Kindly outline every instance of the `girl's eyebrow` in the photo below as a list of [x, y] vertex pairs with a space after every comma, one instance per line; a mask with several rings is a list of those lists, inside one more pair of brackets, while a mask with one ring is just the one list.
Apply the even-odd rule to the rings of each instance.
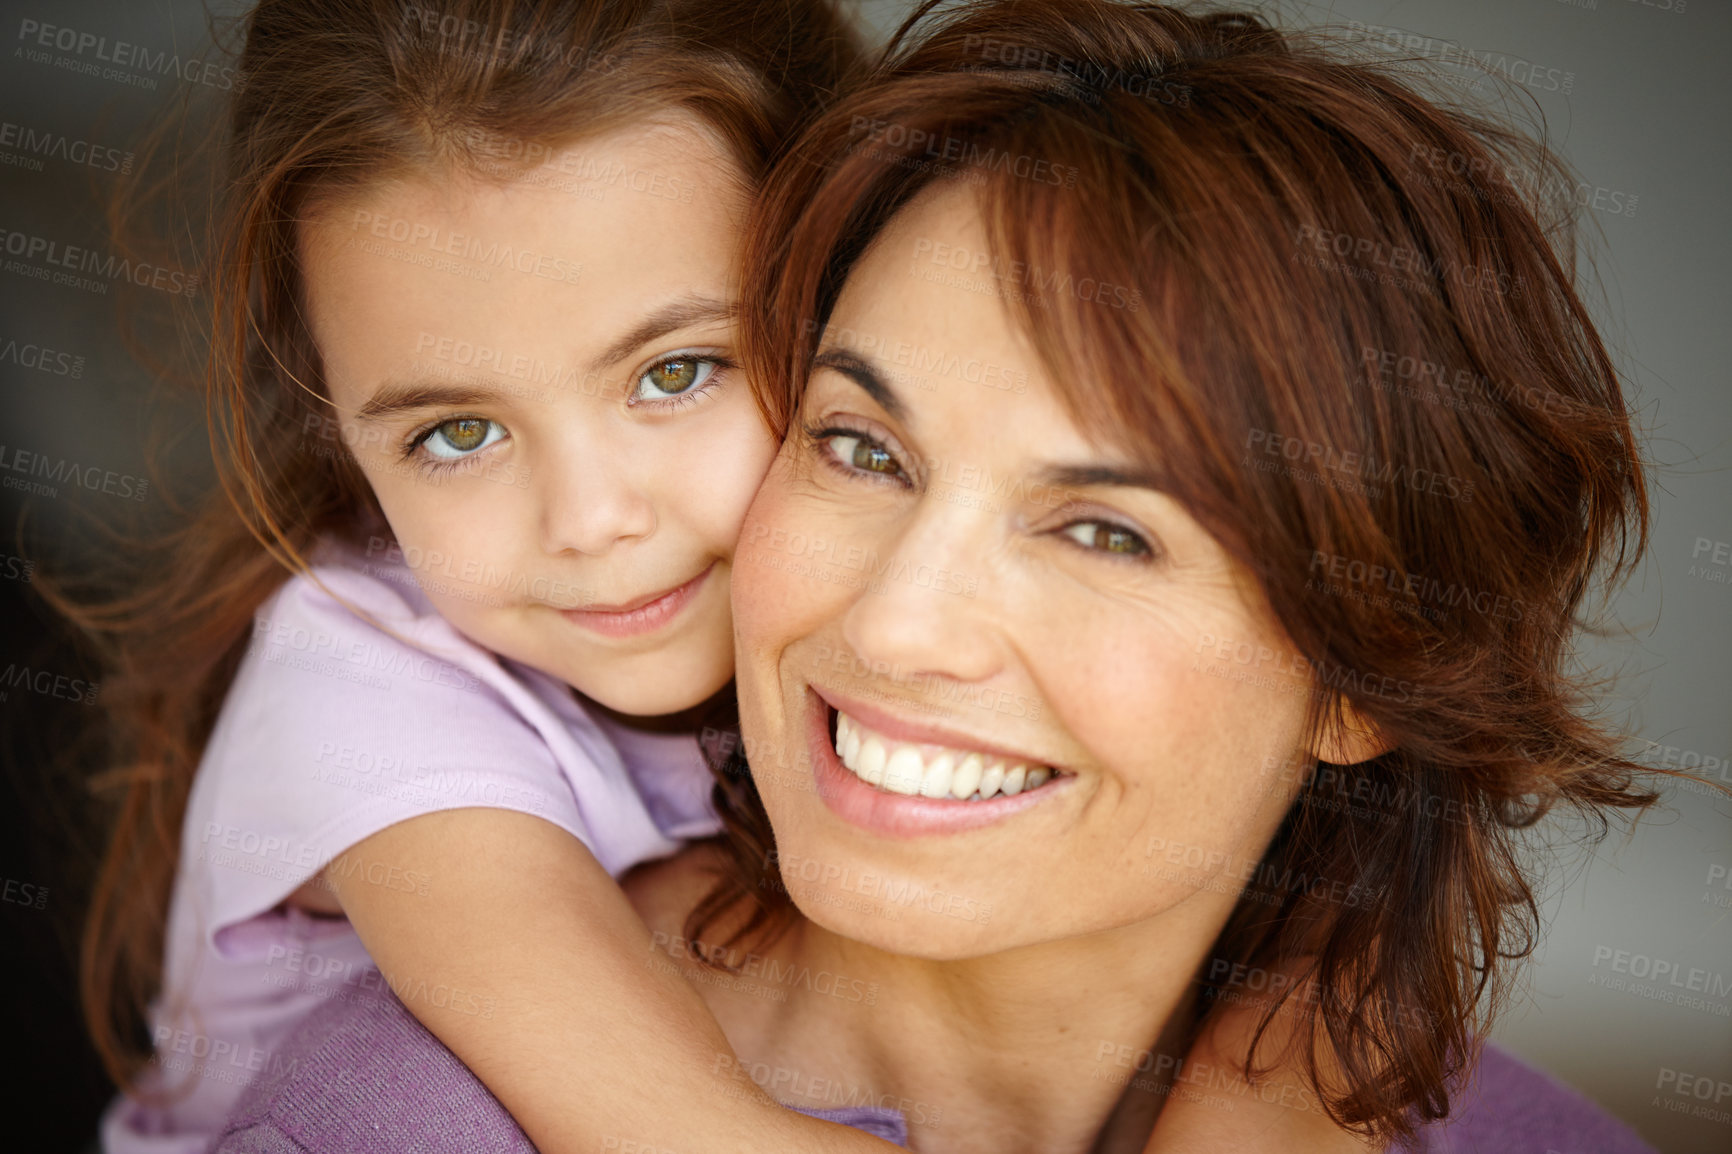
[[[733, 320], [738, 311], [736, 303], [694, 294], [674, 301], [660, 308], [608, 346], [592, 363], [594, 371], [618, 362], [640, 347], [672, 332], [699, 324]], [[490, 390], [471, 386], [434, 384], [411, 380], [403, 382], [387, 382], [367, 401], [358, 408], [356, 415], [360, 420], [376, 420], [421, 408], [473, 406], [496, 400], [498, 395]]]
[[642, 346], [669, 333], [698, 324], [732, 320], [739, 310], [735, 302], [694, 294], [674, 301], [657, 310], [605, 348], [592, 362], [592, 368], [598, 370], [618, 362]]
[[488, 390], [465, 386], [439, 385], [413, 381], [403, 382], [389, 382], [357, 409], [356, 415], [359, 420], [377, 420], [407, 411], [433, 407], [461, 407], [477, 405], [496, 399], [496, 394]]

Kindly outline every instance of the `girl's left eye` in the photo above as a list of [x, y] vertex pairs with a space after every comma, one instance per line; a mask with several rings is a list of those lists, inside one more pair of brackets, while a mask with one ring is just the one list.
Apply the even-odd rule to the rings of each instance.
[[504, 427], [497, 422], [483, 418], [461, 417], [444, 421], [430, 429], [421, 441], [421, 445], [431, 456], [440, 460], [456, 460], [470, 455], [500, 440], [504, 434]]
[[703, 386], [713, 374], [717, 366], [716, 360], [690, 355], [681, 355], [668, 358], [653, 365], [640, 377], [630, 399], [634, 401], [650, 401], [667, 399], [689, 393]]
[[1153, 549], [1141, 536], [1121, 526], [1102, 521], [1080, 521], [1065, 527], [1060, 531], [1067, 537], [1090, 550], [1124, 556], [1143, 556], [1152, 555]]

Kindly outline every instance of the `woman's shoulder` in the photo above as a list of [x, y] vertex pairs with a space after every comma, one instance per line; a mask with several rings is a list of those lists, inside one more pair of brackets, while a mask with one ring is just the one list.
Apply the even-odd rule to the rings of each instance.
[[468, 1068], [430, 1034], [393, 995], [385, 994], [330, 1001], [306, 1019], [274, 1055], [269, 1070], [250, 1086], [211, 1149], [214, 1154], [389, 1154], [411, 1148], [425, 1154], [469, 1154], [477, 1150], [517, 1154], [534, 1154], [533, 1146], [508, 1113]]
[[1420, 1144], [1414, 1148], [1420, 1154], [1538, 1154], [1592, 1151], [1596, 1154], [1655, 1154], [1654, 1149], [1625, 1125], [1589, 1099], [1545, 1073], [1497, 1047], [1487, 1043], [1465, 1088], [1455, 1097], [1449, 1120], [1423, 1129]]

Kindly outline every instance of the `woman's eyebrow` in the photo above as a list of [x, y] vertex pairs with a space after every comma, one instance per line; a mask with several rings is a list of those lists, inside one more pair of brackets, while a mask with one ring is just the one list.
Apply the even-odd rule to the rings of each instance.
[[850, 350], [839, 348], [832, 348], [819, 353], [813, 360], [813, 368], [829, 368], [847, 377], [862, 389], [893, 418], [899, 421], [906, 421], [908, 416], [906, 407], [886, 379], [870, 360]]
[[1109, 486], [1141, 488], [1163, 493], [1169, 489], [1156, 471], [1134, 466], [1125, 467], [1091, 464], [1043, 466], [1036, 474], [1038, 479], [1052, 488], [1079, 488]]
[[604, 349], [592, 362], [592, 370], [599, 370], [616, 363], [644, 345], [671, 332], [702, 323], [732, 320], [738, 313], [737, 303], [694, 294], [667, 304], [651, 314]]

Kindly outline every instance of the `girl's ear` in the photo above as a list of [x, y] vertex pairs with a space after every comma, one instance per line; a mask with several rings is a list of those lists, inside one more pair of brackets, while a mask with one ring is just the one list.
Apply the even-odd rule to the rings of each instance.
[[1394, 745], [1377, 731], [1377, 727], [1344, 698], [1337, 697], [1331, 704], [1320, 724], [1310, 746], [1310, 753], [1321, 761], [1338, 765], [1350, 765], [1369, 760], [1389, 751]]

